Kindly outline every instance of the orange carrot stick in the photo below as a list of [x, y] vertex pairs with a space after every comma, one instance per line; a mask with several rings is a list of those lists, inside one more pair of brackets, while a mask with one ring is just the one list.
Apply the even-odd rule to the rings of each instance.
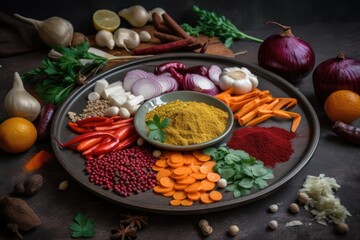
[[297, 129], [299, 125], [301, 120], [301, 116], [300, 115], [298, 116], [294, 118], [293, 117], [292, 127], [291, 125], [291, 130], [292, 132], [296, 132]]
[[43, 166], [46, 162], [50, 160], [52, 156], [46, 150], [42, 150], [36, 154], [25, 164], [24, 169], [27, 171], [33, 171], [38, 169]]
[[257, 98], [253, 100], [243, 106], [240, 110], [235, 113], [235, 114], [237, 118], [240, 118], [251, 111], [255, 109], [260, 106], [259, 105], [260, 100], [261, 99]]
[[258, 124], [272, 117], [274, 115], [272, 114], [265, 114], [260, 116], [259, 116], [253, 119], [246, 124], [244, 125], [247, 126], [253, 126]]

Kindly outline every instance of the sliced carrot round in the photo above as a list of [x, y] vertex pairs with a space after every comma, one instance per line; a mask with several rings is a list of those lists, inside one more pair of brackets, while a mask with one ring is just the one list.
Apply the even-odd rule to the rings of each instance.
[[218, 182], [220, 180], [221, 176], [217, 173], [209, 172], [207, 175], [207, 179], [212, 182]]
[[199, 151], [193, 151], [192, 153], [195, 157], [196, 158], [200, 161], [205, 162], [211, 160], [211, 156], [203, 153], [201, 150], [197, 150]]
[[210, 181], [206, 179], [205, 179], [201, 181], [201, 190], [208, 191], [209, 191], [215, 188], [215, 183]]
[[166, 197], [172, 197], [175, 192], [174, 188], [173, 190], [172, 190], [168, 192], [163, 193], [162, 195]]
[[160, 178], [165, 177], [169, 177], [171, 173], [172, 172], [168, 169], [162, 169], [158, 171], [156, 175], [157, 180], [158, 180], [159, 182]]
[[201, 182], [196, 182], [190, 185], [186, 188], [185, 189], [184, 191], [188, 193], [192, 192], [196, 192], [201, 190]]
[[176, 168], [182, 167], [183, 165], [183, 163], [174, 163], [169, 160], [167, 160], [167, 165], [170, 166], [170, 167], [175, 169]]
[[152, 171], [153, 170], [157, 172], [165, 168], [161, 167], [160, 167], [156, 165], [153, 165], [152, 167]]
[[175, 181], [179, 184], [184, 184], [189, 185], [196, 182], [197, 179], [193, 177], [189, 176], [185, 178], [177, 181]]
[[189, 186], [186, 184], [181, 184], [175, 183], [173, 187], [175, 190], [183, 190]]
[[175, 153], [172, 153], [169, 159], [172, 163], [177, 164], [183, 163], [183, 157], [182, 153], [178, 152], [173, 152]]
[[160, 159], [156, 161], [155, 164], [156, 166], [164, 168], [168, 166], [167, 161], [163, 159]]
[[170, 201], [170, 205], [175, 206], [180, 206], [182, 201], [183, 200], [177, 199], [173, 199]]
[[185, 199], [181, 200], [181, 205], [184, 206], [192, 206], [193, 205], [193, 201], [189, 199]]
[[201, 193], [200, 201], [203, 203], [208, 204], [213, 203], [213, 200], [211, 199], [209, 194], [207, 193], [203, 193], [202, 195]]
[[175, 182], [174, 180], [169, 177], [164, 177], [160, 178], [159, 182], [161, 185], [162, 186], [166, 188], [172, 188]]
[[189, 165], [195, 162], [196, 160], [196, 159], [193, 155], [189, 154], [184, 154], [183, 157], [183, 162], [185, 165]]
[[175, 169], [174, 168], [173, 173], [178, 176], [181, 175], [190, 174], [192, 171], [190, 167], [179, 167]]
[[190, 167], [193, 173], [201, 172], [200, 171], [200, 166], [199, 165], [191, 164]]
[[175, 191], [173, 195], [174, 200], [175, 199], [179, 199], [181, 200], [186, 198], [187, 196], [187, 194], [183, 191]]
[[187, 194], [187, 198], [189, 198], [191, 200], [196, 201], [200, 199], [201, 195], [201, 193], [199, 192], [192, 192]]
[[223, 197], [222, 193], [216, 190], [214, 190], [209, 193], [209, 197], [214, 201], [220, 201]]
[[203, 173], [198, 172], [196, 173], [191, 173], [190, 176], [193, 177], [198, 180], [202, 180], [207, 178], [207, 174], [203, 174]]
[[153, 190], [158, 193], [165, 193], [170, 191], [174, 188], [170, 187], [166, 188], [167, 187], [160, 186], [158, 185], [154, 187]]

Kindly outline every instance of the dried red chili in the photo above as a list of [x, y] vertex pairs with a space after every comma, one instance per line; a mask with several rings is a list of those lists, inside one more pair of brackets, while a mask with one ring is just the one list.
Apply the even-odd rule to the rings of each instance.
[[263, 161], [265, 166], [274, 167], [278, 163], [285, 162], [289, 160], [293, 152], [291, 140], [297, 135], [294, 133], [281, 128], [275, 127], [265, 127], [255, 126], [253, 127], [247, 127], [238, 129], [234, 131], [231, 138], [227, 144], [230, 148], [235, 149], [242, 150], [246, 152], [257, 159]]

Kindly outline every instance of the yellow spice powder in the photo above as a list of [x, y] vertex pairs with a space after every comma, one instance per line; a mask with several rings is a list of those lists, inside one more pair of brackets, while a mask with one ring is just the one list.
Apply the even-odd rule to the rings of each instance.
[[178, 100], [159, 106], [145, 115], [147, 120], [153, 120], [154, 115], [158, 115], [161, 119], [167, 118], [171, 119], [170, 125], [164, 129], [166, 136], [165, 142], [166, 144], [182, 146], [202, 143], [216, 138], [224, 132], [228, 121], [228, 113], [213, 106], [203, 103], [194, 101], [186, 102]]

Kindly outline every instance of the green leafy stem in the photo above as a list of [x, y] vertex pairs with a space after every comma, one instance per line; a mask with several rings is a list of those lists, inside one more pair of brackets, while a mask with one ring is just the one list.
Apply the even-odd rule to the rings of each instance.
[[216, 37], [223, 41], [226, 47], [231, 47], [235, 39], [245, 39], [261, 43], [263, 40], [246, 34], [242, 32], [228, 19], [224, 16], [208, 10], [202, 9], [194, 5], [192, 9], [194, 13], [198, 15], [199, 19], [197, 21], [197, 25], [193, 27], [186, 23], [185, 23], [180, 26], [190, 35], [197, 36], [201, 33], [211, 37], [215, 36]]

